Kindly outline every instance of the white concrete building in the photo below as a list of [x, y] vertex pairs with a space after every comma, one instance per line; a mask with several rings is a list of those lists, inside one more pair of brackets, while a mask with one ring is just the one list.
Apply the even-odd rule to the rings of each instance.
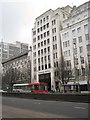
[[[73, 11], [71, 12], [71, 16], [66, 20], [62, 23], [63, 27], [63, 30], [61, 31], [60, 32], [62, 44], [63, 53], [65, 61], [68, 61], [68, 63], [71, 63], [72, 70], [73, 70], [75, 74], [75, 68], [74, 70], [75, 66], [79, 71], [79, 74], [82, 76], [85, 72], [88, 66], [89, 72], [90, 70], [90, 34], [89, 30], [90, 18], [90, 2], [86, 2], [86, 3], [81, 5], [78, 7], [74, 7]], [[83, 79], [82, 77], [81, 79]], [[87, 79], [86, 77], [85, 79]]]
[[34, 28], [32, 30], [32, 41], [33, 39], [32, 48], [32, 82], [36, 81], [40, 81], [47, 82], [50, 90], [54, 88], [55, 88], [54, 71], [54, 69], [57, 65], [58, 67], [58, 62], [61, 56], [60, 51], [61, 51], [60, 44], [60, 33], [59, 35], [61, 28], [62, 30], [62, 21], [68, 18], [69, 16], [69, 12], [73, 9], [69, 6], [64, 7], [66, 8], [58, 8], [55, 10], [50, 9], [38, 17], [37, 17], [35, 21]]

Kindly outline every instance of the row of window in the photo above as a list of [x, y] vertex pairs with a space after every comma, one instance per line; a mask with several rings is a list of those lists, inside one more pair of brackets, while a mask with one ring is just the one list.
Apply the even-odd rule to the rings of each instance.
[[51, 64], [49, 63], [50, 64], [41, 65], [43, 66], [38, 66], [38, 70], [40, 70], [38, 71], [46, 69], [51, 68]]
[[[47, 28], [49, 28], [49, 23], [45, 24], [47, 25], [44, 25], [41, 27], [37, 29], [37, 33], [38, 33], [46, 29]], [[35, 35], [35, 34], [34, 33], [34, 35]]]
[[50, 43], [50, 39], [48, 37], [48, 39], [43, 41], [40, 43], [38, 43], [38, 48], [45, 46], [46, 44], [49, 45]]
[[38, 56], [45, 54], [48, 52], [49, 55], [50, 51], [50, 47], [48, 47], [43, 49], [42, 49], [38, 51]]
[[[69, 32], [65, 32], [62, 36], [65, 38], [69, 37]], [[84, 25], [84, 31], [87, 31], [88, 29], [88, 24]], [[78, 27], [77, 29], [77, 33], [80, 33], [81, 31], [81, 27]], [[73, 29], [72, 31], [72, 35], [75, 35], [76, 33], [76, 29]]]
[[40, 24], [44, 23], [49, 20], [49, 16], [47, 16], [45, 17], [39, 21], [37, 22], [37, 26], [42, 25]]
[[38, 62], [39, 66], [41, 62], [43, 65], [44, 61], [46, 63], [48, 59], [48, 62], [50, 62], [50, 55], [46, 56], [43, 57], [39, 58], [38, 57]]
[[37, 39], [39, 40], [49, 36], [50, 32], [48, 31], [43, 34], [40, 34]]
[[[38, 48], [39, 48], [46, 45], [50, 44], [50, 39], [48, 37], [48, 39], [43, 41], [39, 43], [38, 44]], [[35, 46], [34, 44], [33, 49], [36, 49], [36, 45]], [[35, 39], [34, 39], [35, 41], [37, 40]]]
[[[80, 53], [83, 53], [83, 46], [80, 46], [79, 49]], [[87, 51], [90, 51], [90, 44], [89, 44], [85, 47], [87, 47]], [[74, 48], [74, 55], [78, 54], [77, 53], [77, 48]]]
[[[64, 48], [70, 46], [69, 40], [64, 42], [63, 41], [63, 46]], [[79, 43], [83, 42], [82, 41], [82, 36], [79, 36], [78, 39]], [[85, 39], [88, 40], [89, 40], [89, 34], [85, 34]], [[77, 39], [75, 38], [73, 38], [73, 44], [76, 44], [77, 43]]]

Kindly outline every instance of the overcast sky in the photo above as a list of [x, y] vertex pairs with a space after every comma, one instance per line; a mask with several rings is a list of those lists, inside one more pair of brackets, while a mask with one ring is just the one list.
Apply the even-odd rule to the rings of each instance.
[[75, 5], [78, 6], [88, 1], [89, 0], [0, 0], [0, 42], [3, 37], [3, 41], [12, 42], [18, 41], [31, 44], [31, 33], [32, 33], [31, 31], [34, 26], [35, 18], [37, 17], [49, 9], [53, 9], [54, 10], [59, 7], [63, 7], [67, 5], [70, 5], [71, 7]]

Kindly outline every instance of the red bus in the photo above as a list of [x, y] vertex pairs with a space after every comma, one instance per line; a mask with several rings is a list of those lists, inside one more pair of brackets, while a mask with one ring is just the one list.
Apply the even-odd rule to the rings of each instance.
[[47, 83], [41, 82], [31, 82], [33, 83], [29, 83], [17, 84], [13, 84], [13, 92], [27, 92], [40, 93], [48, 93], [48, 88]]

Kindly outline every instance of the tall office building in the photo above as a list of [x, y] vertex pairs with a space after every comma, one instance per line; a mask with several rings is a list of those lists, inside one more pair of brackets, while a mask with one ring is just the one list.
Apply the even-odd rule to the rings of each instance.
[[35, 21], [34, 28], [32, 30], [32, 41], [33, 39], [32, 48], [32, 82], [39, 82], [37, 81], [43, 82], [47, 82], [49, 87], [48, 89], [50, 90], [55, 88], [54, 70], [55, 67], [58, 66], [58, 63], [61, 56], [60, 51], [61, 51], [60, 42], [60, 33], [59, 35], [61, 28], [62, 30], [62, 21], [63, 21], [69, 17], [70, 11], [73, 9], [69, 6], [68, 6], [61, 8], [56, 8], [58, 9], [54, 10], [51, 9], [47, 11], [38, 17], [37, 17]]
[[0, 41], [0, 61], [3, 62], [8, 59], [12, 57], [20, 54], [21, 53], [29, 51], [28, 50], [28, 44], [24, 43], [19, 43], [21, 42], [16, 41], [16, 43], [7, 43], [2, 41], [1, 43]]
[[[86, 69], [88, 69], [88, 73], [90, 70], [90, 34], [89, 30], [90, 20], [90, 2], [87, 2], [77, 7], [74, 6], [73, 11], [72, 11], [70, 16], [67, 20], [63, 21], [62, 26], [63, 24], [63, 29], [64, 30], [60, 31], [62, 46], [64, 58], [68, 65], [71, 65], [71, 69], [73, 70], [73, 74], [75, 75], [77, 75], [81, 76], [80, 80], [84, 80], [88, 78], [83, 78], [84, 74], [88, 74]], [[76, 70], [76, 74], [75, 73]]]

